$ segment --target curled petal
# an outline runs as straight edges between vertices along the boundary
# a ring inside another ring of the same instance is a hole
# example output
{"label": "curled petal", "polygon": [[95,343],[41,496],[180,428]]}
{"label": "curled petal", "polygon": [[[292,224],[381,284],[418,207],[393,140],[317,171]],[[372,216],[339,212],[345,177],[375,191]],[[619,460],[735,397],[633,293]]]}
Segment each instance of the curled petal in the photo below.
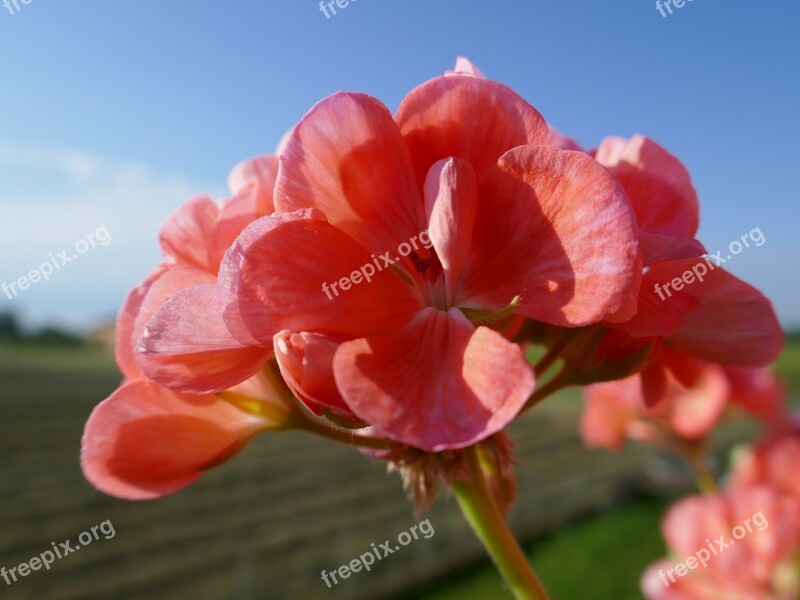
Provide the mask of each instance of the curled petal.
{"label": "curled petal", "polygon": [[323,415],[327,409],[337,416],[352,421],[356,419],[339,392],[335,380],[333,370],[333,360],[340,343],[333,339],[323,335],[311,333],[294,334],[288,331],[282,331],[275,335],[275,356],[285,381],[294,394],[310,410],[318,415]]}
{"label": "curled petal", "polygon": [[262,347],[243,345],[230,334],[223,321],[216,285],[212,284],[195,285],[178,293],[165,303],[147,324],[138,347],[137,361],[143,372],[149,379],[173,390],[194,393],[210,393],[228,389],[248,379],[257,372],[271,356],[271,351]]}
{"label": "curled petal", "polygon": [[444,272],[446,289],[448,298],[452,298],[452,294],[470,250],[477,207],[477,184],[474,171],[468,162],[452,158],[435,163],[427,176],[424,188],[425,208],[429,223],[428,234],[435,249]]}

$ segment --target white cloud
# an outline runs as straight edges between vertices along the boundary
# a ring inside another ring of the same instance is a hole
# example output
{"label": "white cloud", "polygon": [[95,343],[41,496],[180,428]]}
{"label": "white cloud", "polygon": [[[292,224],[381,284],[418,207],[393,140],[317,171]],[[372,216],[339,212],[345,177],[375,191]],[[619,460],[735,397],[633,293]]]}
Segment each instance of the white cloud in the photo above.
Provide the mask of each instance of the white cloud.
{"label": "white cloud", "polygon": [[34,322],[54,318],[73,324],[87,324],[99,316],[113,314],[127,290],[138,282],[159,260],[157,236],[161,224],[182,203],[194,194],[206,192],[219,199],[225,192],[223,186],[211,187],[198,183],[178,174],[163,173],[145,164],[115,161],[71,148],[23,146],[9,144],[0,140],[0,245],[0,282],[11,282],[47,260],[50,253],[57,253],[105,226],[113,241],[106,246],[98,246],[54,274],[51,281],[36,284],[12,300],[0,294],[0,311],[10,308],[21,311]]}

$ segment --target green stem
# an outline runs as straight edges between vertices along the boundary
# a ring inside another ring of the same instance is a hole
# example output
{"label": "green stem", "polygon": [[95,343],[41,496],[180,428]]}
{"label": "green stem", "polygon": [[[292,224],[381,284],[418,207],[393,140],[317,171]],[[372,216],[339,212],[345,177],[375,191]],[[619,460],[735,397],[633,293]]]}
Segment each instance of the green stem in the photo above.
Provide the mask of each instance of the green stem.
{"label": "green stem", "polygon": [[394,447],[395,443],[387,439],[361,435],[357,433],[353,430],[341,428],[334,428],[322,423],[317,420],[306,417],[297,420],[295,426],[299,429],[348,445],[381,450],[387,450]]}
{"label": "green stem", "polygon": [[453,489],[462,511],[473,530],[481,541],[517,600],[547,600],[548,596],[541,583],[529,565],[525,556],[507,525],[504,517],[488,486],[477,455],[477,448],[473,446],[465,450],[467,461],[471,476],[468,480],[458,479],[453,482]]}

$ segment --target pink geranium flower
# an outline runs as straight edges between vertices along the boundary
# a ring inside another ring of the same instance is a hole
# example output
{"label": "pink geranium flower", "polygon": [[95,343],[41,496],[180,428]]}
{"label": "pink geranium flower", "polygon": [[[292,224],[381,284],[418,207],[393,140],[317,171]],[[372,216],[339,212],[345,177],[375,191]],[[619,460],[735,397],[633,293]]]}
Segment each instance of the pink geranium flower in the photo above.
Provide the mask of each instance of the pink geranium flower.
{"label": "pink geranium flower", "polygon": [[[283,373],[298,397],[316,412],[330,411],[375,426],[377,431],[395,440],[429,451],[468,446],[500,430],[516,415],[534,389],[534,376],[519,348],[488,326],[500,316],[517,315],[565,327],[592,324],[631,305],[640,275],[637,265],[637,228],[627,198],[609,173],[588,155],[549,147],[550,131],[538,112],[506,86],[464,72],[431,80],[409,93],[394,117],[378,100],[362,94],[339,93],[318,103],[293,130],[283,150],[275,195],[277,215],[260,219],[245,230],[223,261],[219,283],[225,294],[225,325],[240,341],[274,348]],[[398,246],[416,239],[425,231],[433,244],[415,249],[363,282],[329,299],[322,286],[345,277],[385,255],[396,259]]]}
{"label": "pink geranium flower", "polygon": [[[247,224],[272,211],[272,192],[278,159],[264,157],[240,164],[231,174],[230,185],[234,196],[220,206],[206,196],[195,197],[177,211],[162,228],[160,239],[165,259],[142,284],[130,292],[117,319],[116,360],[125,378],[122,386],[96,408],[87,422],[82,444],[81,463],[87,479],[105,493],[129,499],[149,499],[176,491],[196,480],[208,468],[228,459],[257,431],[284,427],[290,411],[278,388],[259,370],[272,355],[267,349],[241,344],[226,331],[216,298],[215,281],[223,253]],[[193,334],[191,344],[174,344],[174,338],[202,313],[202,327],[191,327]]]}
{"label": "pink geranium flower", "polygon": [[698,374],[692,387],[685,387],[675,378],[669,375],[666,398],[656,406],[648,406],[644,397],[640,373],[621,380],[590,385],[585,388],[586,407],[581,418],[581,433],[586,444],[590,447],[603,447],[613,450],[620,448],[627,439],[670,446],[674,442],[700,440],[719,422],[731,397],[731,390],[723,369],[719,366],[697,364]]}
{"label": "pink geranium flower", "polygon": [[[795,501],[779,495],[768,487],[754,487],[740,492],[688,497],[670,508],[661,526],[672,556],[649,567],[642,579],[642,593],[649,600],[795,600],[800,588],[794,565],[799,547],[797,505]],[[692,567],[676,571],[678,562]]]}

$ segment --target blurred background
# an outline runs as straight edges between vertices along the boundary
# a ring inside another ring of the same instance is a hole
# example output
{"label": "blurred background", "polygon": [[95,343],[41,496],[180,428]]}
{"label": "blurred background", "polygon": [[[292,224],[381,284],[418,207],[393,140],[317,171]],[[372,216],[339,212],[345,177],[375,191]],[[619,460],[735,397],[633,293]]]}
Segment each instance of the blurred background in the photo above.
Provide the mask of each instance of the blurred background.
{"label": "blurred background", "polygon": [[[513,87],[560,130],[592,148],[607,135],[648,134],[679,156],[690,169],[701,199],[701,239],[712,253],[758,227],[767,241],[734,257],[725,267],[769,295],[788,333],[800,328],[799,156],[800,40],[796,34],[800,5],[792,1],[724,3],[696,0],[664,18],[651,0],[575,1],[353,0],[334,14],[314,1],[54,2],[11,0],[0,9],[0,297],[0,566],[11,567],[110,518],[117,532],[10,586],[0,579],[0,598],[138,598],[504,598],[504,591],[451,499],[444,497],[425,517],[415,517],[396,477],[354,451],[292,434],[259,438],[229,465],[166,501],[132,504],[104,497],[85,482],[78,466],[79,440],[87,415],[120,381],[111,354],[114,316],[127,292],[159,262],[157,228],[193,193],[225,198],[227,171],[243,158],[273,151],[281,137],[316,101],[340,89],[375,95],[393,110],[414,86],[453,67],[457,55],[467,56],[489,77]],[[510,518],[554,598],[639,598],[638,577],[645,566],[665,553],[657,525],[671,494],[689,489],[685,473],[668,457],[634,447],[615,455],[584,450],[576,428],[582,401],[568,391],[515,424],[512,434],[518,445],[520,500]],[[436,534],[414,542],[375,568],[327,589],[319,572],[333,569],[428,517]],[[800,346],[792,335],[778,367],[798,395]],[[52,275],[23,289],[9,285],[46,262],[54,265]],[[740,425],[721,431],[719,453],[753,432]],[[69,263],[59,258],[64,248],[76,257]]]}

